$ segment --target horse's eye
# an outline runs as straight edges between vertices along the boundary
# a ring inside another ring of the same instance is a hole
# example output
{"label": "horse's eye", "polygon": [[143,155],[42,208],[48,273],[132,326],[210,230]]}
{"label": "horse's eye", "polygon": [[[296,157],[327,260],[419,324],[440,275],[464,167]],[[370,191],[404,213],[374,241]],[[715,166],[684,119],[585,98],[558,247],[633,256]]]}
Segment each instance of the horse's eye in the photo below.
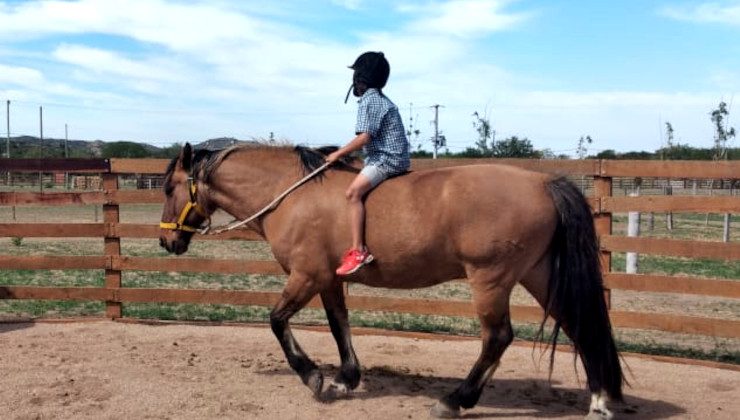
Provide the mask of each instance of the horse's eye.
{"label": "horse's eye", "polygon": [[165,186],[165,193],[167,196],[171,196],[174,190],[174,187],[168,184],[168,185]]}

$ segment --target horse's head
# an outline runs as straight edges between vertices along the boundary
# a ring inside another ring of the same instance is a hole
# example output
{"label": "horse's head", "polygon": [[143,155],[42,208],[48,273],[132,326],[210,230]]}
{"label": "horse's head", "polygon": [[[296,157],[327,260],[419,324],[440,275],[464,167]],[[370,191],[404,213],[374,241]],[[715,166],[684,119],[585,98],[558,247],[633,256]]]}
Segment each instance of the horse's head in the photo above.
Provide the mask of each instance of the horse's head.
{"label": "horse's head", "polygon": [[198,197],[197,184],[192,175],[193,167],[193,149],[187,142],[182,149],[179,156],[172,161],[168,167],[164,183],[165,201],[160,225],[161,229],[160,240],[160,245],[169,252],[179,255],[186,252],[193,235],[204,221],[209,218],[201,200],[199,204]]}

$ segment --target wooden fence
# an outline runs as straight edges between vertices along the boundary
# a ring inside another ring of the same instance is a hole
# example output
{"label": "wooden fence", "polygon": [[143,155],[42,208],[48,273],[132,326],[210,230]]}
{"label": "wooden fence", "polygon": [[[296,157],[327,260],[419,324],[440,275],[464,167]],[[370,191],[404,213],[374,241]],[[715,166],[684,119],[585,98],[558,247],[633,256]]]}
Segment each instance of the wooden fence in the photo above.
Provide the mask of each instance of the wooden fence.
{"label": "wooden fence", "polygon": [[[56,287],[0,286],[0,299],[21,299],[105,301],[107,318],[121,318],[121,305],[130,302],[153,302],[256,305],[270,306],[277,302],[280,293],[237,290],[135,288],[122,287],[122,272],[128,270],[256,274],[280,275],[285,273],[275,261],[220,260],[178,257],[158,258],[121,255],[120,238],[158,238],[158,225],[119,223],[119,204],[161,203],[164,195],[158,190],[119,190],[119,176],[134,174],[162,174],[167,163],[164,159],[143,159],[79,160],[72,159],[16,160],[0,159],[0,171],[25,172],[69,171],[78,174],[93,173],[102,174],[102,190],[82,192],[0,192],[0,206],[50,206],[87,204],[102,205],[103,223],[52,224],[48,223],[0,223],[0,237],[104,238],[104,254],[97,256],[16,256],[0,255],[0,270],[61,270],[76,269],[105,270],[104,287]],[[618,197],[612,195],[613,178],[630,177],[677,179],[740,179],[740,162],[561,160],[532,160],[450,159],[445,160],[414,160],[413,169],[497,162],[540,171],[593,178],[593,195],[589,198],[600,238],[602,262],[605,269],[605,297],[609,301],[611,289],[690,294],[740,299],[740,281],[675,276],[628,274],[610,272],[612,252],[634,252],[672,256],[726,260],[740,260],[740,243],[730,243],[616,236],[612,234],[612,214],[630,211],[665,212],[740,213],[740,196],[660,196]],[[614,327],[648,329],[723,337],[740,338],[740,321],[680,315],[611,310]],[[468,301],[415,299],[348,295],[347,304],[351,310],[385,311],[435,315],[475,317],[473,309]],[[512,317],[517,322],[540,322],[542,315],[541,308],[532,306],[513,306]],[[197,240],[262,240],[250,231],[232,231],[219,236],[198,237]],[[314,299],[308,306],[321,307],[320,300]]]}

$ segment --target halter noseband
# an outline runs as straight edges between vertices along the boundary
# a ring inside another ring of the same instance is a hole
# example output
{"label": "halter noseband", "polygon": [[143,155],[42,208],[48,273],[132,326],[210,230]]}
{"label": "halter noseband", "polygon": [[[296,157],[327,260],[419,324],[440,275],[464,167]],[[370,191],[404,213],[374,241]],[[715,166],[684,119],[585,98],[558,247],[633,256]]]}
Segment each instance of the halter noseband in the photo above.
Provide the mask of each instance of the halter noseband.
{"label": "halter noseband", "polygon": [[194,210],[200,215],[208,219],[208,216],[202,207],[197,204],[197,187],[192,178],[188,178],[190,185],[189,191],[190,193],[190,200],[183,208],[176,222],[160,222],[160,228],[164,229],[185,231],[188,232],[198,232],[200,228],[193,227],[185,224],[185,221],[192,210]]}

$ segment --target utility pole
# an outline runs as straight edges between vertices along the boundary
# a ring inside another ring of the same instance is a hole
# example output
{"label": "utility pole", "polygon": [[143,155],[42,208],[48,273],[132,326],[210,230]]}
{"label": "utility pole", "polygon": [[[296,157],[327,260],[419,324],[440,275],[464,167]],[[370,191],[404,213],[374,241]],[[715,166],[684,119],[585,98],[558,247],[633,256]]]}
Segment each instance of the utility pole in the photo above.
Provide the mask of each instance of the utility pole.
{"label": "utility pole", "polygon": [[433,143],[433,159],[437,159],[437,154],[439,146],[439,133],[438,124],[439,126],[438,113],[439,107],[443,105],[436,104],[431,106],[435,111],[434,123],[435,131]]}
{"label": "utility pole", "polygon": [[[41,105],[39,108],[40,137],[39,150],[38,157],[41,158],[43,151],[43,109]],[[42,171],[39,171],[39,182],[40,192],[43,193],[43,175]]]}
{"label": "utility pole", "polygon": [[[7,128],[6,149],[6,158],[10,159],[10,104],[10,100],[7,100],[6,105],[6,116]],[[11,181],[11,174],[9,170],[7,173],[6,185],[10,187]],[[15,214],[15,206],[13,206],[13,214]]]}
{"label": "utility pole", "polygon": [[[68,126],[66,122],[65,124],[65,134],[64,151],[64,155],[65,159],[68,158]],[[69,176],[68,172],[64,172],[64,183],[65,189],[69,189]]]}
{"label": "utility pole", "polygon": [[7,128],[6,149],[6,158],[10,158],[10,110],[10,100],[7,100],[6,105],[6,112]]}

